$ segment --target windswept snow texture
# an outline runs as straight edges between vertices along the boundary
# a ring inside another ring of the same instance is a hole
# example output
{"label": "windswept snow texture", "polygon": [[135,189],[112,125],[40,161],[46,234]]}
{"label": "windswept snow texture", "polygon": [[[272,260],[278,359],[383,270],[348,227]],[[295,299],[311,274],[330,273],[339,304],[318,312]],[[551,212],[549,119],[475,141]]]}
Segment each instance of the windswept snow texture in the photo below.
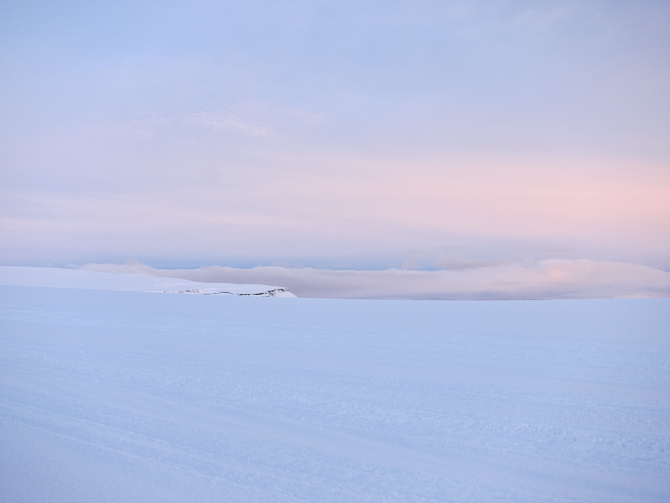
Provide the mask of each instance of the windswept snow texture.
{"label": "windswept snow texture", "polygon": [[228,296],[155,295],[147,293],[0,286],[0,501],[7,502],[462,502],[669,502],[670,492],[670,299],[466,302],[247,299]]}

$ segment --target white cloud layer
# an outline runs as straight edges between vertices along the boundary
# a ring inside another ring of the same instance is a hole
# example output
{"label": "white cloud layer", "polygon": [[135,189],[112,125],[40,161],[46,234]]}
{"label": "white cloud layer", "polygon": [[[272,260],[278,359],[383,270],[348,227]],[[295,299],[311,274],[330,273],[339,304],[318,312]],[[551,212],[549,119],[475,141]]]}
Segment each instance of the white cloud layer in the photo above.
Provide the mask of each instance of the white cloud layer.
{"label": "white cloud layer", "polygon": [[425,271],[394,269],[373,271],[290,268],[275,266],[263,266],[247,269],[213,266],[196,269],[157,269],[135,261],[128,262],[122,265],[106,264],[89,264],[84,269],[108,272],[133,272],[205,282],[254,283],[281,285],[300,297],[329,298],[395,299],[562,299],[595,298],[664,297],[670,296],[670,272],[639,264],[585,260],[566,260],[552,259],[525,263],[510,263],[458,270]]}

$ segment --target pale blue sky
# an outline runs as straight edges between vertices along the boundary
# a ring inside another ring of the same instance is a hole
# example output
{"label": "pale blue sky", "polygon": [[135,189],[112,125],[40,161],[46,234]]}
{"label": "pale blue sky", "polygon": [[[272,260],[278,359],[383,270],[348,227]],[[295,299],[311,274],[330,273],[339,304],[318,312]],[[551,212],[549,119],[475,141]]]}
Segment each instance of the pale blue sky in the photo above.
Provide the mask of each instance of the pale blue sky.
{"label": "pale blue sky", "polygon": [[273,265],[363,268],[403,267],[448,268],[455,264],[548,259],[614,260],[670,268],[670,3],[664,1],[272,2],[4,2],[0,8],[0,162],[2,184],[0,260],[5,264],[58,265],[138,259],[156,266]]}

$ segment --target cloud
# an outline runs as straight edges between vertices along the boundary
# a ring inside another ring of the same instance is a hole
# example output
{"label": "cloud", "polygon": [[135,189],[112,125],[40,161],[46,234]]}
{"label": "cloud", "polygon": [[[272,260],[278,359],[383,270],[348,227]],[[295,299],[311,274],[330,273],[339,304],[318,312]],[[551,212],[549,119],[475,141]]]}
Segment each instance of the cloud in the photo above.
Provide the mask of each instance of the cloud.
{"label": "cloud", "polygon": [[151,115],[126,121],[110,121],[104,124],[97,126],[86,125],[82,131],[76,131],[77,135],[90,139],[98,137],[109,136],[120,138],[129,138],[140,141],[159,140],[159,138],[172,138],[176,135],[182,137],[182,141],[191,137],[200,137],[210,132],[216,135],[229,134],[240,134],[252,137],[266,137],[275,134],[273,128],[260,118],[246,117],[239,113],[227,113],[220,111],[199,111],[180,115]]}
{"label": "cloud", "polygon": [[284,286],[300,297],[325,298],[392,299],[557,299],[602,298],[670,297],[670,272],[639,264],[585,260],[567,260],[551,259],[525,263],[513,263],[457,270],[426,271],[391,269],[376,271],[342,270],[264,266],[247,269],[213,266],[196,269],[156,269],[134,260],[121,265],[107,264],[88,264],[83,269],[109,272],[131,272],[186,279],[205,282],[254,283]]}
{"label": "cloud", "polygon": [[[576,2],[373,2],[355,10],[346,3],[301,2],[269,7],[211,3],[171,10],[151,0],[148,17],[132,18],[72,4],[56,16],[23,6],[7,17],[7,38],[0,119],[0,263],[34,265],[119,261],[132,256],[156,266],[193,267],[216,263],[242,267],[273,264],[354,269],[398,267],[446,269],[434,289],[484,273],[500,275],[517,266],[527,275],[542,268],[519,260],[557,258],[642,263],[670,269],[670,184],[668,134],[668,2],[649,2],[631,7],[617,1],[593,7]],[[438,250],[460,246],[466,250],[442,257]],[[79,21],[95,14],[97,23]],[[416,279],[398,273],[408,285]],[[413,258],[411,250],[427,251]]]}
{"label": "cloud", "polygon": [[[121,175],[111,167],[95,173],[96,178],[78,191],[56,193],[47,186],[41,191],[2,190],[0,258],[7,264],[44,265],[45,261],[67,263],[116,262],[132,256],[155,266],[200,266],[215,263],[244,267],[277,264],[341,269],[398,268],[468,270],[521,260],[558,258],[639,263],[670,268],[670,234],[666,233],[670,220],[670,175],[655,164],[542,163],[538,160],[470,162],[388,160],[345,155],[317,157],[302,153],[278,159],[273,169],[228,158],[215,163],[169,159],[153,171]],[[68,177],[64,175],[62,185],[68,187]]]}

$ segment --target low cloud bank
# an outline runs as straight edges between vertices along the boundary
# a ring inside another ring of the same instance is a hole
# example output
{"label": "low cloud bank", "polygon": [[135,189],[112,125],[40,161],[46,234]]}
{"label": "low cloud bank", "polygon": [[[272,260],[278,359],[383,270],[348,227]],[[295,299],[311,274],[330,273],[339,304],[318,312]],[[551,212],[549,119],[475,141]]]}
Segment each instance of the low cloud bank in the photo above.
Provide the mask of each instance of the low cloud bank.
{"label": "low cloud bank", "polygon": [[84,269],[108,272],[141,273],[162,277],[179,278],[203,282],[262,284],[281,285],[300,297],[323,298],[393,299],[565,299],[592,298],[670,297],[670,272],[640,264],[583,260],[564,260],[553,259],[526,263],[495,264],[472,269],[427,271],[394,269],[374,271],[317,269],[311,268],[290,268],[275,266],[262,266],[246,269],[218,266],[210,266],[197,269],[156,269],[133,260],[122,265],[110,264],[88,264]]}

